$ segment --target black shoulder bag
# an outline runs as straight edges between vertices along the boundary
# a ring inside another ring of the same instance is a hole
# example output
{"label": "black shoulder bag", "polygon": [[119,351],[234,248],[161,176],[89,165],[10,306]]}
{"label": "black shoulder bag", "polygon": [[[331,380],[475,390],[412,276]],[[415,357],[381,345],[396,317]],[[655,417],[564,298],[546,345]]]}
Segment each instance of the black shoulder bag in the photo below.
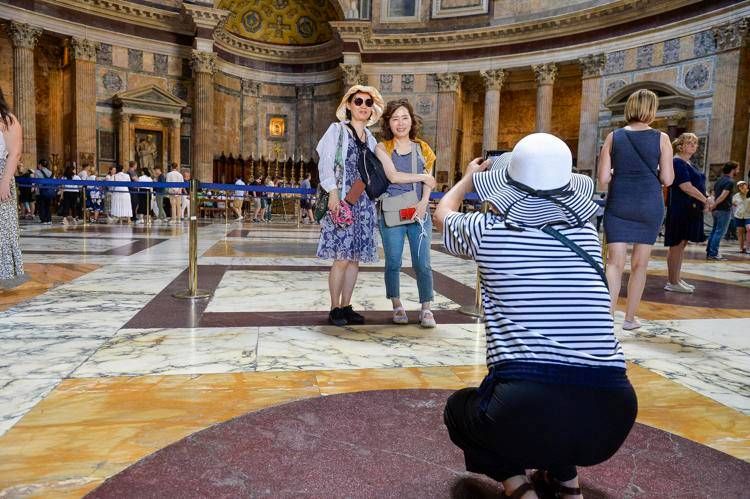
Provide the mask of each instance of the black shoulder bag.
{"label": "black shoulder bag", "polygon": [[551,236],[569,248],[590,265],[597,272],[607,288],[608,288],[608,283],[604,269],[600,266],[596,260],[582,248],[550,225],[545,225],[540,229],[545,233]]}
{"label": "black shoulder bag", "polygon": [[368,147],[367,141],[360,141],[356,131],[350,123],[346,123],[353,133],[353,138],[356,142],[360,153],[363,157],[361,161],[358,161],[358,169],[361,177],[366,186],[365,191],[371,200],[376,200],[385,193],[390,185],[390,183],[386,175],[382,164],[374,152],[370,151]]}

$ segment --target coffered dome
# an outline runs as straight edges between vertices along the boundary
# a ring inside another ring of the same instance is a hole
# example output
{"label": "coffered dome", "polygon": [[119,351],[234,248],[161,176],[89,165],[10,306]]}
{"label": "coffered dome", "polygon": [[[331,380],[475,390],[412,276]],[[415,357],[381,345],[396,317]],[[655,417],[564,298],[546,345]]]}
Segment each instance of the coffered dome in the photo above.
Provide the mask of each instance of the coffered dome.
{"label": "coffered dome", "polygon": [[339,20],[339,16],[331,1],[325,0],[220,0],[218,8],[232,12],[225,23],[225,28],[228,32],[246,39],[264,43],[301,46],[322,44],[332,39],[334,35],[328,22]]}

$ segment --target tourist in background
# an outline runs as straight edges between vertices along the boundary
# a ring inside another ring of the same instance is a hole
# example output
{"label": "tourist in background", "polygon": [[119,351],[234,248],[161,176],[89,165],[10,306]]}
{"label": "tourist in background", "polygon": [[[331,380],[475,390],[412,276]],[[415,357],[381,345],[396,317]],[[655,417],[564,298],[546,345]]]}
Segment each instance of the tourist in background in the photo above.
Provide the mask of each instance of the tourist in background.
{"label": "tourist in background", "polygon": [[628,125],[608,134],[602,147],[599,160],[598,173],[599,188],[608,190],[604,226],[608,250],[606,271],[612,300],[612,311],[616,308],[627,256],[627,244],[633,244],[630,278],[628,283],[627,300],[623,330],[637,329],[641,325],[635,315],[639,305],[646,282],[647,268],[652,248],[659,233],[664,214],[664,204],[662,185],[671,186],[674,177],[672,148],[668,135],[648,126],[655,118],[658,105],[657,95],[649,90],[638,90],[629,96],[623,113]]}
{"label": "tourist in background", "polygon": [[[26,184],[18,186],[19,194],[19,201],[22,212],[22,219],[34,219],[35,208],[34,204],[33,186],[29,184]],[[15,177],[21,177],[29,180],[33,176],[32,171],[28,169]]]}
{"label": "tourist in background", "polygon": [[[315,223],[312,208],[313,208],[312,195],[308,194],[302,194],[300,198],[300,218],[305,214],[307,221],[306,223],[311,224]],[[303,189],[311,189],[311,172],[307,172],[299,187]],[[303,221],[300,219],[300,224]]]}
{"label": "tourist in background", "polygon": [[[39,185],[37,189],[37,195],[36,199],[38,212],[40,219],[40,223],[47,225],[51,225],[51,201],[55,198],[57,190],[54,186]],[[43,178],[50,179],[54,176],[49,168],[49,162],[45,159],[40,159],[37,165],[37,168],[34,174],[34,178]]]}
{"label": "tourist in background", "polygon": [[708,239],[706,259],[716,261],[726,260],[727,259],[719,254],[719,248],[722,238],[727,230],[731,216],[731,198],[734,187],[734,180],[739,168],[739,164],[735,161],[730,161],[725,163],[722,169],[723,174],[715,183],[713,188],[715,201],[712,208],[713,226],[712,230]]}
{"label": "tourist in background", "polygon": [[[110,222],[112,217],[112,195],[113,187],[105,186],[104,189],[104,212],[107,217],[107,221]],[[112,182],[114,181],[117,167],[113,166],[109,168],[107,175],[104,178],[105,181]]]}
{"label": "tourist in background", "polygon": [[664,287],[667,292],[692,293],[695,287],[680,278],[685,248],[689,242],[701,243],[706,240],[704,229],[704,211],[710,210],[711,200],[706,193],[706,176],[690,161],[698,147],[698,137],[692,133],[682,133],[672,144],[675,155],[673,160],[674,172],[674,181],[669,188],[668,196],[664,244],[667,248],[668,281]]}
{"label": "tourist in background", "polygon": [[[176,224],[181,222],[182,208],[182,188],[175,187],[168,188],[170,204],[170,212],[172,216],[171,223]],[[184,178],[182,174],[179,170],[179,166],[176,162],[172,164],[172,169],[166,174],[166,182],[172,183],[173,182],[178,183],[184,182]]]}
{"label": "tourist in background", "polygon": [[[151,187],[143,187],[139,189],[139,197],[137,205],[138,207],[138,217],[137,224],[144,224],[146,218],[148,219],[151,202],[152,200],[149,194],[153,191]],[[146,168],[142,168],[141,174],[138,178],[138,182],[145,183],[153,183],[150,171]]]}
{"label": "tourist in background", "polygon": [[405,99],[388,102],[382,117],[381,128],[384,141],[377,145],[376,150],[388,177],[392,177],[391,172],[399,172],[405,176],[420,178],[421,173],[430,178],[418,183],[414,181],[392,183],[387,190],[388,200],[384,200],[383,204],[400,196],[408,197],[410,203],[402,208],[414,208],[414,213],[409,220],[388,220],[381,210],[379,224],[385,257],[385,274],[386,296],[391,300],[393,308],[392,321],[396,324],[408,324],[409,320],[400,297],[400,279],[404,241],[408,238],[411,257],[411,266],[415,269],[420,304],[419,325],[431,329],[437,325],[429,305],[434,298],[433,279],[430,260],[432,224],[429,208],[430,193],[435,184],[431,174],[436,158],[434,153],[427,143],[417,138],[421,125],[421,119],[415,115],[411,104]]}
{"label": "tourist in background", "polygon": [[747,253],[750,245],[747,240],[748,230],[750,227],[750,200],[748,197],[748,183],[744,181],[738,181],[737,186],[738,192],[732,198],[733,215],[735,220],[740,253]]}
{"label": "tourist in background", "polygon": [[28,277],[24,272],[22,255],[19,243],[19,227],[16,195],[15,174],[21,159],[22,149],[22,129],[18,120],[10,111],[1,88],[0,90],[0,289],[9,289],[17,287],[27,281]]}
{"label": "tourist in background", "polygon": [[[80,186],[71,184],[65,184],[62,188],[62,206],[61,211],[63,225],[78,224],[78,209],[80,198]],[[64,170],[62,178],[72,180],[80,180],[80,178],[75,172],[74,166],[68,165]]]}
{"label": "tourist in background", "polygon": [[[235,221],[242,221],[243,219],[242,211],[244,202],[245,192],[244,190],[236,190],[234,193],[234,198],[232,206],[232,209],[236,217]],[[235,181],[235,185],[244,186],[245,184],[240,175],[238,175]]]}
{"label": "tourist in background", "polygon": [[[265,210],[264,193],[257,191],[252,192],[254,211],[253,218],[252,222],[258,223],[262,222],[265,218]],[[259,187],[263,187],[262,177],[258,176],[252,184],[254,186]]]}
{"label": "tourist in background", "polygon": [[601,226],[604,216],[606,204],[606,193],[601,193],[598,197],[600,198],[593,201],[597,204],[598,208],[595,214],[596,220],[596,224],[597,232],[601,232]]}
{"label": "tourist in background", "polygon": [[[164,206],[164,202],[166,197],[164,188],[154,188],[155,201],[157,209],[156,211],[156,215],[159,221],[164,221],[166,218],[166,214]],[[166,177],[161,168],[156,166],[154,169],[154,178],[157,183],[161,183],[166,182]]]}
{"label": "tourist in background", "polygon": [[[265,215],[264,222],[270,223],[272,219],[272,214],[273,200],[276,194],[271,192],[265,192],[263,197],[265,205]],[[267,176],[265,180],[265,187],[276,187],[276,177]]]}
{"label": "tourist in background", "polygon": [[[190,200],[189,189],[183,188],[181,192],[182,192],[181,204],[182,210],[182,218],[184,219],[190,216]],[[182,172],[183,178],[185,182],[189,182],[191,178],[191,171],[188,169],[183,169]]]}
{"label": "tourist in background", "polygon": [[[111,203],[112,217],[120,223],[124,219],[130,220],[133,214],[132,209],[131,195],[128,187],[123,186],[119,187],[111,188]],[[118,164],[115,168],[116,172],[112,181],[121,182],[131,182],[131,176],[123,171],[123,166]]]}

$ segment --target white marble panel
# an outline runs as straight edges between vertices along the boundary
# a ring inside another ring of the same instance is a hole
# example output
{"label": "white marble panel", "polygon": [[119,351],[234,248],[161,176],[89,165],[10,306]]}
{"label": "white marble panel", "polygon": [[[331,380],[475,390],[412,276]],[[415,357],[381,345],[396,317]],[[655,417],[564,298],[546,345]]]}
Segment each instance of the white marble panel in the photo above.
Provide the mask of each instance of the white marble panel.
{"label": "white marble panel", "polygon": [[42,378],[65,377],[75,369],[90,355],[106,341],[100,338],[85,338],[72,336],[68,334],[62,334],[56,338],[37,338],[26,336],[21,336],[14,338],[3,338],[0,342],[0,378]]}
{"label": "white marble panel", "polygon": [[[227,271],[224,276],[206,310],[208,312],[250,312],[273,311],[329,311],[330,301],[328,287],[328,272],[242,271]],[[355,310],[392,310],[392,303],[386,297],[383,273],[378,272],[360,272],[352,300],[352,305]],[[401,299],[407,309],[419,307],[416,279],[401,273]],[[436,292],[432,307],[436,309],[446,309],[457,308],[457,304]]]}
{"label": "white marble panel", "polygon": [[343,328],[331,327],[295,327],[261,328],[259,333],[257,371],[337,369],[446,366],[455,365],[484,364],[486,351],[484,329],[482,325],[442,325],[435,329],[423,329],[416,326],[356,326]]}
{"label": "white marble panel", "polygon": [[[711,319],[689,320],[654,321],[657,324],[662,324],[668,328],[730,348],[750,353],[750,319],[744,318],[737,318],[735,319]],[[748,298],[750,301],[750,294]]]}
{"label": "white marble panel", "polygon": [[134,241],[132,238],[124,239],[102,239],[94,237],[78,238],[46,238],[24,237],[20,238],[20,242],[22,251],[61,251],[92,252],[96,253],[127,245]]}
{"label": "white marble panel", "polygon": [[84,362],[71,376],[76,377],[129,376],[154,374],[165,375],[244,372],[255,370],[258,333],[256,328],[187,328],[185,329],[132,329],[122,330]]}
{"label": "white marble panel", "polygon": [[6,432],[32,408],[52,391],[60,381],[59,377],[48,379],[0,379],[0,437]]}
{"label": "white marble panel", "polygon": [[129,293],[146,293],[155,295],[160,292],[186,268],[182,266],[176,266],[169,263],[162,265],[148,265],[129,263],[127,264],[112,264],[89,273],[62,287],[62,288],[81,292],[86,291]]}

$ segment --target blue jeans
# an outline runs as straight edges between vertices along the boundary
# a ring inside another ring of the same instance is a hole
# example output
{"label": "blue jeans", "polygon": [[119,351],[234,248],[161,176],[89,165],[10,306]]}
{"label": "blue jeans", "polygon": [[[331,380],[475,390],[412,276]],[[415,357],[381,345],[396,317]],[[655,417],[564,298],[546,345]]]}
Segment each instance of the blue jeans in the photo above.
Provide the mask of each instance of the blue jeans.
{"label": "blue jeans", "polygon": [[400,298],[400,275],[402,263],[402,257],[405,238],[408,238],[413,268],[415,269],[420,304],[433,301],[433,279],[430,261],[430,249],[432,228],[431,217],[427,216],[424,223],[425,235],[420,239],[422,228],[418,222],[392,227],[386,227],[382,215],[379,221],[386,262],[385,269],[386,298]]}
{"label": "blue jeans", "polygon": [[707,257],[714,257],[718,256],[720,242],[728,227],[731,216],[731,211],[727,210],[715,210],[712,215],[713,217],[713,228],[708,239],[707,250]]}

